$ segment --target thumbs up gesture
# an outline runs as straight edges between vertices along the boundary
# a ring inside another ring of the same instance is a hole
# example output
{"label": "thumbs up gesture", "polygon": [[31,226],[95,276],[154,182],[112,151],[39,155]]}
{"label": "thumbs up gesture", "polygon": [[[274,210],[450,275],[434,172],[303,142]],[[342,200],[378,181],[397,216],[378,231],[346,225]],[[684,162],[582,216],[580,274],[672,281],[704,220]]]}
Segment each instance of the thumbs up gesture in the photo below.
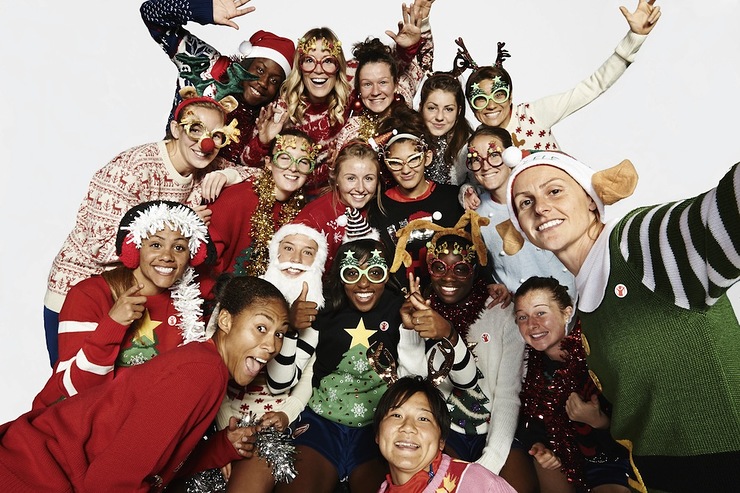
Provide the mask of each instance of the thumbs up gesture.
{"label": "thumbs up gesture", "polygon": [[309,290],[307,282],[304,281],[303,284],[301,293],[291,306],[289,317],[289,321],[292,328],[298,330],[310,328],[318,313],[317,303],[311,301],[307,301],[308,290]]}

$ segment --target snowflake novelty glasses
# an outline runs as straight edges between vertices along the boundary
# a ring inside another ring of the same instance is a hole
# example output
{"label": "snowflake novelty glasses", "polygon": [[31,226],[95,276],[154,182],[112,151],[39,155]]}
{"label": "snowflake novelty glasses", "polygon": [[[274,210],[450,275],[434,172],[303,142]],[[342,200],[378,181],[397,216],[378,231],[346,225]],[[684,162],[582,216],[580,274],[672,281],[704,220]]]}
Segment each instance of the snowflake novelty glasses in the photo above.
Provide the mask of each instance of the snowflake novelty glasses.
{"label": "snowflake novelty glasses", "polygon": [[340,278],[344,284],[355,284],[360,281],[361,277],[365,275],[369,282],[376,284],[382,283],[386,281],[388,277],[388,271],[386,265],[371,265],[364,269],[351,265],[346,265],[340,269]]}
{"label": "snowflake novelty glasses", "polygon": [[467,154],[466,167],[471,171],[476,172],[482,170],[484,161],[490,166],[496,168],[500,167],[503,163],[503,159],[500,150],[494,149],[489,149],[485,158],[478,155],[477,151],[472,151]]}
{"label": "snowflake novelty glasses", "polygon": [[311,56],[304,56],[300,62],[300,67],[303,73],[307,74],[315,71],[318,66],[322,66],[323,72],[327,75],[333,75],[338,71],[339,65],[337,59],[331,55],[318,60]]}
{"label": "snowflake novelty glasses", "polygon": [[502,87],[495,90],[492,94],[488,94],[480,90],[474,91],[469,100],[471,107],[475,110],[481,110],[487,107],[490,101],[499,104],[505,103],[509,98],[510,93],[508,87]]}
{"label": "snowflake novelty glasses", "polygon": [[473,274],[474,270],[472,265],[465,261],[458,261],[451,266],[439,259],[434,259],[429,265],[430,274],[432,278],[439,279],[445,277],[451,270],[453,277],[459,280],[468,280]]}
{"label": "snowflake novelty glasses", "polygon": [[392,171],[398,171],[402,170],[405,164],[412,169],[418,168],[423,162],[424,153],[423,151],[412,154],[405,160],[398,158],[386,158],[385,162],[388,168]]}
{"label": "snowflake novelty glasses", "polygon": [[288,151],[279,151],[272,156],[272,163],[279,168],[284,170],[289,169],[292,165],[300,173],[306,175],[310,174],[314,170],[315,162],[305,156],[295,159]]}
{"label": "snowflake novelty glasses", "polygon": [[225,132],[219,129],[211,131],[208,130],[204,123],[196,120],[197,121],[181,122],[179,124],[184,130],[187,136],[197,142],[210,137],[213,141],[215,148],[220,149],[229,144],[231,140]]}

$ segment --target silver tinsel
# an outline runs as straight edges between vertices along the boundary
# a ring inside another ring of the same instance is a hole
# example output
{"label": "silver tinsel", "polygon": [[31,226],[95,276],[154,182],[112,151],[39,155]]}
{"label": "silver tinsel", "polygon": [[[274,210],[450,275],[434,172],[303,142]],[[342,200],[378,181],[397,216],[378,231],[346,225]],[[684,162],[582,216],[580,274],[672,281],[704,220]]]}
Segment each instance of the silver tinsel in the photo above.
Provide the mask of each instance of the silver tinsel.
{"label": "silver tinsel", "polygon": [[[280,482],[289,483],[296,477],[297,473],[295,469],[295,456],[296,452],[290,433],[277,431],[273,425],[258,432],[255,437],[256,454],[260,459],[264,459],[272,469],[272,473],[276,483]],[[199,473],[188,479],[186,486],[186,493],[201,493],[226,492],[226,482],[220,469],[211,469],[206,471]],[[242,427],[257,426],[261,421],[251,413],[246,413],[236,425]]]}

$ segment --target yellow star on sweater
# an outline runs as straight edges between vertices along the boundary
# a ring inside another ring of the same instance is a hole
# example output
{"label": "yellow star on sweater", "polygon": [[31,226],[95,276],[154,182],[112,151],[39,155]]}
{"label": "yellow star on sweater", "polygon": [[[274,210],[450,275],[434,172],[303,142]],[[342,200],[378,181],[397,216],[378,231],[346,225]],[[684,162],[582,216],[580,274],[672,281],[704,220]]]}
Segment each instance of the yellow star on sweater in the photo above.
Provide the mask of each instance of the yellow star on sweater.
{"label": "yellow star on sweater", "polygon": [[352,337],[352,341],[349,349],[357,345],[362,345],[369,349],[370,346],[369,339],[377,330],[366,329],[363,318],[361,318],[356,328],[352,329],[346,328],[345,331],[349,333]]}
{"label": "yellow star on sweater", "polygon": [[[160,321],[155,321],[151,320],[148,309],[145,309],[143,316],[137,322],[137,326],[132,339],[134,341],[138,340],[140,344],[145,345],[152,344],[155,338],[153,332],[162,322]],[[145,336],[148,340],[144,340]]]}

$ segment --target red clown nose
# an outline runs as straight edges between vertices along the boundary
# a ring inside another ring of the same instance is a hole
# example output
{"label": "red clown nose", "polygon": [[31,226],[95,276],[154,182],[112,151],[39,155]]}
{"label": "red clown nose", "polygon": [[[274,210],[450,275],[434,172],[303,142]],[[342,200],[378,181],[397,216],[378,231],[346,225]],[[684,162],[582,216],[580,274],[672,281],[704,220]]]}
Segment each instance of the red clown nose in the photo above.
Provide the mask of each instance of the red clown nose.
{"label": "red clown nose", "polygon": [[215,146],[215,144],[212,138],[208,137],[205,137],[200,143],[201,150],[206,153],[210,153],[214,150]]}

